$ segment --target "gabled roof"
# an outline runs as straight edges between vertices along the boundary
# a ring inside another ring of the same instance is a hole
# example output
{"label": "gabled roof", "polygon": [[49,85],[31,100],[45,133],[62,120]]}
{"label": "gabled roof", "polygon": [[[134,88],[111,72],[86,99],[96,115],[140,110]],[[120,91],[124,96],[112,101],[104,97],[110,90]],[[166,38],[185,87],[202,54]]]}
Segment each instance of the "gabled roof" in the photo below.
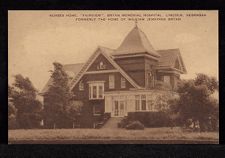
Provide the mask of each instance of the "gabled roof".
{"label": "gabled roof", "polygon": [[[63,65],[63,69],[65,70],[69,77],[71,77],[71,79],[78,74],[78,73],[84,64],[83,63],[80,63],[76,64],[69,64]],[[47,91],[49,87],[52,83],[53,82],[52,78],[50,78],[47,83],[44,87],[41,92],[42,94],[47,92]]]}
{"label": "gabled roof", "polygon": [[125,72],[124,71],[110,56],[109,54],[110,54],[114,51],[111,49],[109,49],[105,47],[101,47],[99,46],[95,52],[94,52],[83,66],[80,71],[73,79],[71,82],[71,91],[77,83],[88,69],[98,56],[100,54],[101,54],[115,67],[128,82],[136,88],[140,88],[142,87],[138,86],[136,82]]}
{"label": "gabled roof", "polygon": [[176,60],[178,59],[179,62],[182,68],[182,70],[185,74],[186,73],[186,69],[181,56],[180,51],[179,49],[167,49],[165,50],[157,50],[157,52],[162,56],[159,59],[158,65],[156,66],[163,67],[170,67],[174,68]]}
{"label": "gabled roof", "polygon": [[153,46],[152,46],[144,32],[140,30],[136,25],[128,34],[125,38],[121,45],[115,51],[113,54],[114,55],[130,54],[137,53],[142,53],[146,52],[151,55],[155,57],[160,57],[160,54],[156,51],[154,50]]}

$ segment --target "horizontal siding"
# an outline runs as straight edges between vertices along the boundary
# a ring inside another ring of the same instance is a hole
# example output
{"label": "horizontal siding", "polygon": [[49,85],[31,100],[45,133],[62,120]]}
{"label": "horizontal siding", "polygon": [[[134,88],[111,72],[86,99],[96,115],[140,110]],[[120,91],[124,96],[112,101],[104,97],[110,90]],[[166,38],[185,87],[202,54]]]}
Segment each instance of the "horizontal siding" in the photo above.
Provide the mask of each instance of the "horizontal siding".
{"label": "horizontal siding", "polygon": [[137,57],[135,58],[131,58],[117,59],[115,60],[120,67],[135,81],[138,85],[144,87],[145,85],[145,61],[144,57]]}
{"label": "horizontal siding", "polygon": [[[128,90],[131,88],[135,88],[126,80],[126,88],[121,88],[121,74],[119,73],[106,73],[104,74],[87,74],[83,76],[80,80],[80,81],[82,80],[84,84],[84,90],[82,91],[79,90],[79,81],[77,84],[74,88],[73,91],[75,93],[76,97],[76,99],[88,99],[89,97],[89,87],[88,82],[91,81],[105,81],[104,86],[104,90],[107,91]],[[115,88],[113,89],[109,89],[109,74],[114,74],[115,76]]]}

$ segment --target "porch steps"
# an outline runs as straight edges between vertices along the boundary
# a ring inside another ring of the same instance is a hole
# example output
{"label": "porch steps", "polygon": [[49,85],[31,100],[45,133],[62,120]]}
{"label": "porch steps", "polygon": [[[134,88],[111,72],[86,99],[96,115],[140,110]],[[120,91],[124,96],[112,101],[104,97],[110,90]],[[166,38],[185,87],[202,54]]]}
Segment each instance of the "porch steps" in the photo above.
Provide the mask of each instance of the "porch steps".
{"label": "porch steps", "polygon": [[113,129],[118,128],[118,123],[124,118],[122,117],[111,117],[105,124],[102,128]]}

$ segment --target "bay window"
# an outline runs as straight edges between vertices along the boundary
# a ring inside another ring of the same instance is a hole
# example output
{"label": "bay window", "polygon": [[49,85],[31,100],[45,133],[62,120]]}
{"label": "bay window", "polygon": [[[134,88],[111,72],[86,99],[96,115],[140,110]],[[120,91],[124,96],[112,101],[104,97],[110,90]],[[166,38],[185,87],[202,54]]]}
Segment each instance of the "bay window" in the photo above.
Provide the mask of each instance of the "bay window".
{"label": "bay window", "polygon": [[104,99],[104,82],[102,81],[98,81],[94,82],[89,82],[89,98],[90,100],[99,99]]}

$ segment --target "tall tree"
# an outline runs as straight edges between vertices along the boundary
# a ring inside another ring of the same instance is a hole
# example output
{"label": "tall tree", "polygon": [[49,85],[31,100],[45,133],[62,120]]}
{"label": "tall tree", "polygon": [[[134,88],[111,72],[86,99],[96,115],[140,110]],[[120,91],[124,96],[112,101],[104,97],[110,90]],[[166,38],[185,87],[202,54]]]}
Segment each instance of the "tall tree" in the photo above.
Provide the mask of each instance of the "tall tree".
{"label": "tall tree", "polygon": [[64,71],[63,67],[64,66],[59,63],[55,62],[53,63],[54,67],[54,71],[51,71],[51,75],[52,83],[49,87],[49,88],[44,97],[45,97],[45,104],[44,108],[45,118],[45,124],[52,127],[61,126],[66,123],[64,121],[67,117],[66,115],[68,107],[71,105],[71,100],[73,96],[74,95],[70,92],[69,83],[69,77],[65,71]]}
{"label": "tall tree", "polygon": [[201,131],[207,130],[208,127],[209,129],[209,124],[210,118],[213,118],[218,120],[218,116],[216,112],[218,109],[218,104],[216,100],[211,97],[211,94],[217,89],[218,85],[216,80],[215,79],[204,74],[198,74],[196,78],[193,80],[183,81],[180,85],[178,89],[178,90],[180,97],[178,101],[177,102],[177,107],[176,111],[178,111],[182,119],[185,121],[189,119],[192,119],[194,123],[199,122],[200,127]]}
{"label": "tall tree", "polygon": [[196,79],[195,77],[194,83],[196,86],[201,85],[206,85],[210,93],[211,94],[213,94],[217,89],[218,91],[218,82],[216,78],[215,77],[211,77],[207,75],[202,73],[198,73]]}
{"label": "tall tree", "polygon": [[[13,83],[13,87],[9,87],[9,93],[12,104],[14,105],[17,110],[17,114],[16,117],[17,123],[20,128],[29,128],[38,127],[40,119],[41,119],[40,112],[42,108],[42,106],[41,102],[36,99],[37,91],[34,87],[28,77],[24,78],[22,75],[18,74],[19,75],[15,75],[15,82]],[[10,102],[9,106],[11,104]]]}

